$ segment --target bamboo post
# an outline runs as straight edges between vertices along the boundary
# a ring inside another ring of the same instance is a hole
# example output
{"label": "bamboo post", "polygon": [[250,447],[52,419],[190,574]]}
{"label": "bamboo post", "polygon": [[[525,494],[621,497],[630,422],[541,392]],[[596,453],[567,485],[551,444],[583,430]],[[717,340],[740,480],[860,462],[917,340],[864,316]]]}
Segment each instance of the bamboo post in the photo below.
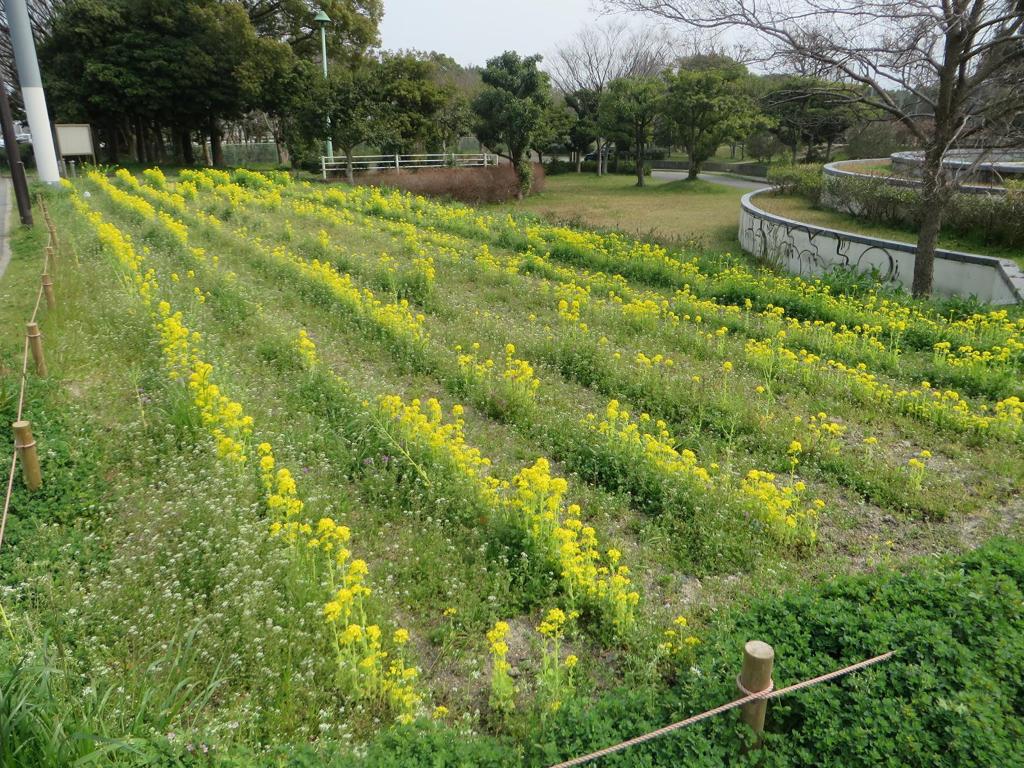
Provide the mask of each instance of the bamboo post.
{"label": "bamboo post", "polygon": [[52,310],[55,308],[56,304],[54,289],[52,280],[48,272],[44,272],[42,276],[42,285],[48,309]]}
{"label": "bamboo post", "polygon": [[17,450],[19,459],[22,465],[24,481],[30,491],[35,491],[41,486],[42,482],[36,442],[33,438],[30,421],[15,421],[12,425],[15,437],[15,446]]}
{"label": "bamboo post", "polygon": [[[46,245],[46,257],[47,271],[53,274],[57,272],[55,260],[55,250],[52,245]],[[55,239],[51,238],[54,243]]]}
{"label": "bamboo post", "polygon": [[[772,687],[772,674],[774,658],[774,649],[766,643],[757,640],[747,641],[744,647],[742,670],[737,681],[739,689],[746,695],[763,691]],[[760,745],[763,732],[768,700],[762,699],[749,702],[741,706],[741,720],[752,728],[756,735],[756,744]]]}
{"label": "bamboo post", "polygon": [[37,376],[44,378],[47,376],[47,369],[44,356],[42,344],[42,336],[36,322],[27,323],[27,333],[33,358],[35,363]]}

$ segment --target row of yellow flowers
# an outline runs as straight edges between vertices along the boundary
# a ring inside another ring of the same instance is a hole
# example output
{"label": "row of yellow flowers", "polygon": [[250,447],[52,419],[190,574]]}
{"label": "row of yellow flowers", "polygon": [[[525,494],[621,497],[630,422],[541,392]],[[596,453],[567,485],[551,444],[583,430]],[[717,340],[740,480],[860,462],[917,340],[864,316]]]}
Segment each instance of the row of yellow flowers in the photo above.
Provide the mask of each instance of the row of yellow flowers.
{"label": "row of yellow flowers", "polygon": [[[803,503],[792,485],[776,485],[774,475],[754,470],[741,482],[732,484],[731,492],[745,501],[754,498],[763,504],[763,521],[776,538],[790,542],[807,543],[814,542],[818,502]],[[476,456],[466,453],[460,423],[443,424],[439,406],[436,401],[429,402],[424,412],[418,400],[407,406],[396,397],[387,399],[382,405],[392,418],[402,424],[421,440],[421,447],[447,446],[451,453],[449,457],[458,472],[480,482],[483,477],[480,495],[487,499],[495,490],[493,479],[480,475]],[[526,396],[538,385],[527,362],[512,357],[515,347],[509,344],[502,380],[527,383]],[[459,367],[465,377],[486,382],[494,370],[493,360],[478,361],[474,355],[457,348]],[[559,303],[560,314],[571,320],[578,320],[579,307],[587,301],[588,291],[573,285],[558,287],[565,296]],[[663,447],[661,457],[675,450],[669,443],[662,444],[656,438],[648,444]],[[644,307],[645,301],[631,302],[625,307]],[[657,318],[661,316],[661,308],[656,306],[652,310]],[[726,484],[721,482],[716,491],[724,491]],[[673,467],[678,470],[685,462],[680,462]]]}
{"label": "row of yellow flowers", "polygon": [[424,315],[413,312],[407,298],[396,302],[389,302],[378,298],[370,289],[357,286],[349,274],[341,272],[330,263],[316,259],[307,261],[283,245],[269,246],[255,235],[243,229],[234,230],[234,235],[245,241],[262,256],[327,289],[335,300],[360,322],[366,323],[394,344],[416,355],[423,353],[429,337],[424,325]]}
{"label": "row of yellow flowers", "polygon": [[[364,560],[353,559],[347,545],[351,536],[349,529],[329,518],[321,518],[314,526],[303,518],[304,506],[291,471],[278,465],[272,446],[264,441],[257,446],[260,485],[271,517],[270,535],[282,537],[306,559],[312,552],[324,559],[327,568],[314,568],[312,572],[326,571],[331,596],[322,611],[335,643],[339,673],[347,690],[360,699],[385,706],[402,721],[411,721],[420,709],[421,698],[416,690],[417,668],[406,665],[401,650],[409,638],[407,630],[397,629],[390,640],[394,651],[385,650],[380,626],[369,623],[365,604],[372,591],[366,584],[368,569]],[[213,380],[213,365],[204,360],[200,350],[201,335],[185,325],[181,311],[175,312],[167,301],[156,301],[154,296],[158,286],[153,269],[144,269],[144,258],[133,246],[131,239],[75,195],[72,204],[91,226],[102,245],[113,254],[151,314],[159,338],[165,370],[172,379],[186,384],[204,426],[212,437],[219,457],[239,466],[249,462],[253,422],[240,403],[225,395]]]}
{"label": "row of yellow flowers", "polygon": [[[620,556],[616,549],[601,553],[594,530],[580,522],[581,509],[576,505],[565,506],[562,500],[566,487],[564,479],[550,477],[548,462],[542,459],[516,476],[512,483],[502,484],[486,472],[491,462],[465,443],[462,427],[461,406],[454,406],[453,421],[445,422],[440,404],[434,398],[425,403],[415,400],[407,404],[396,396],[379,398],[376,411],[383,417],[379,427],[424,475],[424,470],[410,454],[410,446],[430,457],[432,465],[448,467],[455,475],[468,478],[483,503],[507,515],[514,509],[513,520],[535,537],[535,541],[552,560],[560,564],[567,591],[572,598],[596,605],[604,611],[614,628],[624,630],[632,626],[639,595],[631,586],[627,568],[618,562]],[[501,379],[530,399],[539,384],[529,363],[516,357],[514,345],[508,345]],[[286,260],[300,268],[304,275],[315,279],[324,267],[334,269],[317,259],[307,262],[280,246],[271,249],[249,234],[247,239],[264,253],[279,261]],[[478,384],[486,384],[495,366],[457,350],[460,370]],[[307,365],[316,361],[312,342],[307,336],[300,340]],[[350,277],[333,272],[351,286]],[[238,237],[246,237],[247,233],[236,230]]]}
{"label": "row of yellow flowers", "polygon": [[825,360],[805,350],[794,351],[776,338],[761,341],[749,340],[744,349],[746,359],[768,375],[783,372],[805,380],[811,386],[840,384],[864,402],[887,407],[957,432],[987,434],[1018,440],[1024,439],[1024,401],[1015,396],[1005,398],[992,405],[985,403],[973,406],[955,390],[938,388],[925,381],[914,387],[897,387],[883,381],[863,364],[850,366],[833,359]]}
{"label": "row of yellow flowers", "polygon": [[[463,409],[460,405],[453,406],[448,420],[438,399],[404,401],[397,395],[383,395],[373,404],[363,401],[380,433],[398,454],[406,458],[427,484],[437,481],[454,482],[473,495],[486,513],[507,521],[526,532],[535,546],[550,562],[558,564],[564,589],[571,603],[591,606],[600,611],[613,629],[622,633],[634,626],[639,594],[632,585],[628,568],[619,562],[621,555],[615,548],[602,551],[595,530],[581,521],[582,511],[578,505],[566,505],[564,499],[569,484],[562,478],[551,475],[549,462],[544,457],[522,470],[510,481],[502,481],[491,474],[492,461],[465,442]],[[309,337],[301,337],[305,361],[312,369],[319,365]]]}
{"label": "row of yellow flowers", "polygon": [[616,234],[602,234],[533,223],[521,224],[512,218],[481,214],[469,208],[433,202],[422,197],[398,192],[385,193],[377,189],[356,188],[331,192],[330,201],[354,211],[412,222],[421,226],[439,228],[514,247],[552,253],[577,265],[632,272],[634,277],[662,277],[665,284],[713,299],[718,296],[745,295],[747,300],[770,313],[773,307],[793,307],[803,313],[818,311],[822,327],[834,324],[837,330],[875,337],[884,334],[890,349],[898,349],[905,339],[925,348],[944,341],[979,352],[992,351],[992,362],[1022,365],[1024,319],[1010,317],[1006,310],[994,310],[952,320],[875,292],[860,297],[835,294],[824,281],[753,272],[736,265],[708,275],[692,260],[675,259],[666,249]]}
{"label": "row of yellow flowers", "polygon": [[[765,309],[754,312],[749,297],[742,308],[695,297],[688,286],[678,292],[671,304],[658,294],[632,290],[622,276],[571,270],[551,264],[548,258],[528,250],[526,257],[515,264],[500,265],[492,254],[486,254],[497,263],[483,268],[511,272],[519,269],[551,274],[572,279],[580,278],[588,286],[592,283],[608,293],[610,301],[620,304],[625,315],[633,320],[660,317],[674,324],[693,323],[696,328],[706,327],[707,316],[730,319],[753,314],[774,324],[775,334],[762,341],[753,338],[745,348],[755,363],[763,363],[765,357],[757,353],[760,347],[790,335],[789,353],[811,361],[815,358],[802,345],[817,340],[816,348],[828,348],[832,354],[828,366],[836,371],[868,371],[864,363],[843,363],[842,359],[851,360],[872,356],[887,366],[894,366],[900,349],[884,345],[877,336],[881,326],[839,326],[834,322],[803,320],[786,316],[784,308],[769,304]],[[892,403],[901,411],[943,425],[953,425],[959,429],[984,430],[994,426],[1003,433],[1007,424],[1012,430],[1020,414],[1020,400],[1012,396],[997,402],[992,407],[982,406],[971,416],[971,405],[953,389],[945,388],[941,399],[931,393],[931,401],[923,407],[914,387],[905,388],[883,385],[894,392],[907,394],[897,398],[874,397],[875,402]],[[440,238],[442,247],[449,255],[457,249],[457,239],[430,228],[426,234],[431,243]],[[713,332],[703,331],[704,337],[721,349],[720,338],[728,329],[723,325]],[[333,190],[329,193],[315,193],[322,198],[342,201],[352,193]],[[333,215],[336,220],[348,211],[331,214],[328,206],[317,203],[314,210],[322,216]],[[373,194],[379,207],[390,198],[382,194]],[[990,358],[993,354],[974,351],[974,357]],[[964,366],[953,358],[949,366]],[[806,369],[797,370],[801,379],[806,375]],[[414,226],[406,222],[396,223],[406,228]],[[947,418],[947,412],[954,407],[953,418]],[[969,417],[964,419],[965,408]]]}
{"label": "row of yellow flowers", "polygon": [[[795,350],[789,345],[786,330],[779,330],[775,335],[762,340],[747,339],[742,349],[745,359],[770,382],[778,376],[785,375],[812,388],[840,383],[860,399],[960,432],[981,432],[1021,439],[1024,435],[1024,401],[1014,395],[991,404],[985,403],[973,405],[955,390],[948,388],[936,388],[926,381],[911,387],[899,387],[882,380],[864,364],[848,365],[834,358],[825,359],[802,348]],[[723,356],[722,338],[729,333],[724,325],[712,330],[701,315],[677,315],[665,299],[659,304],[648,298],[636,298],[627,302],[616,294],[607,299],[594,299],[587,288],[573,282],[554,286],[560,318],[586,331],[590,326],[581,318],[597,319],[604,313],[621,314],[633,327],[651,332],[673,328],[688,322],[707,330],[685,336],[687,343],[698,344],[703,354]]]}
{"label": "row of yellow flowers", "polygon": [[[816,541],[818,513],[824,506],[822,499],[806,499],[806,485],[792,478],[789,483],[779,483],[775,474],[752,468],[739,481],[716,464],[702,466],[693,450],[678,448],[664,421],[654,419],[646,412],[634,417],[615,400],[610,400],[602,418],[589,413],[583,422],[594,436],[594,442],[604,444],[604,455],[614,457],[625,466],[632,466],[637,475],[656,485],[649,493],[662,497],[664,507],[682,501],[712,503],[745,515],[763,525],[770,536],[785,544],[810,545]],[[682,493],[683,499],[672,496],[673,492]]]}

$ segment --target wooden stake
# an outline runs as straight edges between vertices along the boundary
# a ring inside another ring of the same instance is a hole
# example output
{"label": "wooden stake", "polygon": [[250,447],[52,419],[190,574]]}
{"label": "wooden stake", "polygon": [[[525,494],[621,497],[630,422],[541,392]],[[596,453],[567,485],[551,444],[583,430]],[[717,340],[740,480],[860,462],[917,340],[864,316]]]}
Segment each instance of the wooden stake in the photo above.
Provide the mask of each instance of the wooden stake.
{"label": "wooden stake", "polygon": [[50,310],[54,309],[56,305],[55,295],[52,280],[49,274],[44,272],[42,276],[42,285],[47,305]]}
{"label": "wooden stake", "polygon": [[[745,643],[742,670],[737,683],[743,693],[755,693],[768,689],[771,684],[774,658],[774,649],[766,643],[754,640]],[[751,727],[757,736],[757,744],[760,745],[763,732],[767,705],[767,700],[756,700],[743,705],[741,709],[741,719]]]}
{"label": "wooden stake", "polygon": [[46,258],[47,270],[49,273],[56,274],[55,251],[53,247],[47,244],[46,249]]}
{"label": "wooden stake", "polygon": [[42,336],[39,330],[37,323],[27,323],[27,333],[33,358],[35,363],[37,376],[44,378],[47,376],[47,369],[44,356],[42,344]]}
{"label": "wooden stake", "polygon": [[12,424],[15,437],[15,446],[18,452],[18,458],[22,465],[24,481],[30,491],[35,491],[41,486],[42,482],[36,442],[33,438],[30,421],[17,421]]}

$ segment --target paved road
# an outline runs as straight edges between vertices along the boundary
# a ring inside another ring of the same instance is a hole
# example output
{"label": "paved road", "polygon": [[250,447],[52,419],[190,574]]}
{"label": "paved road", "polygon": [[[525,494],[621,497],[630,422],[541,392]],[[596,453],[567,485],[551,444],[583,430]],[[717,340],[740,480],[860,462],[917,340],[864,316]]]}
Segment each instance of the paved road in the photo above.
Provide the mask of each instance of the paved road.
{"label": "paved road", "polygon": [[[701,173],[698,178],[705,181],[745,190],[754,190],[766,188],[770,185],[765,182],[761,182],[715,173]],[[652,170],[652,177],[674,181],[688,178],[688,171],[662,170]]]}
{"label": "paved road", "polygon": [[0,177],[0,277],[1,279],[10,260],[10,251],[8,239],[9,235],[8,231],[11,214],[11,197],[12,191],[9,179]]}

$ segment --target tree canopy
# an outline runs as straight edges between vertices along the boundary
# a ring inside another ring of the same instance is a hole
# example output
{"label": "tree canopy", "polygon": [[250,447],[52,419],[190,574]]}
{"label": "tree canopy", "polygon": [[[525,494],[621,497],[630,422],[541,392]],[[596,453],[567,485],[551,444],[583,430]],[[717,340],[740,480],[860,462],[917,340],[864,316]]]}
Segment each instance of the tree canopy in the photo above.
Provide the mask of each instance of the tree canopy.
{"label": "tree canopy", "polygon": [[522,57],[517,53],[508,51],[500,56],[490,59],[481,73],[484,87],[473,101],[473,108],[477,117],[476,134],[481,143],[508,158],[516,170],[520,183],[520,196],[528,191],[531,181],[531,168],[526,154],[540,128],[550,100],[550,87],[548,75],[537,68],[542,58],[538,55]]}
{"label": "tree canopy", "polygon": [[663,79],[653,76],[620,77],[612,82],[601,98],[598,121],[606,135],[625,134],[633,145],[638,186],[644,186],[644,168],[647,146],[652,135],[656,119],[660,116],[665,88]]}
{"label": "tree canopy", "polygon": [[667,90],[664,108],[674,142],[686,150],[690,163],[689,178],[696,178],[703,162],[713,157],[719,146],[728,140],[737,140],[749,134],[756,125],[759,111],[745,86],[747,75],[745,67],[729,59],[701,57],[682,61],[677,72],[666,74]]}

